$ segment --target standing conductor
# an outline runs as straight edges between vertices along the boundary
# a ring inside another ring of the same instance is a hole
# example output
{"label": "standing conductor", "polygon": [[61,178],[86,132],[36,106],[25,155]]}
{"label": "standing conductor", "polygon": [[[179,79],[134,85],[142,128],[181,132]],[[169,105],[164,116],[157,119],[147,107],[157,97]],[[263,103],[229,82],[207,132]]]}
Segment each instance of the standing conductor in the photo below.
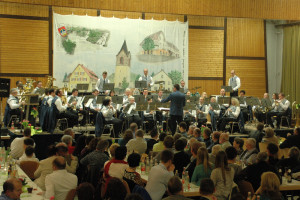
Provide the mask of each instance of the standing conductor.
{"label": "standing conductor", "polygon": [[231,86],[232,86],[233,92],[230,93],[230,95],[231,97],[238,96],[238,89],[239,89],[241,85],[240,78],[237,76],[236,75],[234,70],[232,70],[231,73],[231,78],[229,78],[228,85]]}
{"label": "standing conductor", "polygon": [[174,135],[177,127],[176,122],[179,124],[183,119],[183,108],[185,105],[185,95],[179,91],[180,89],[179,85],[177,84],[175,84],[173,89],[173,93],[170,94],[167,98],[162,100],[161,102],[164,103],[171,101],[170,110],[170,122],[169,122],[172,135]]}

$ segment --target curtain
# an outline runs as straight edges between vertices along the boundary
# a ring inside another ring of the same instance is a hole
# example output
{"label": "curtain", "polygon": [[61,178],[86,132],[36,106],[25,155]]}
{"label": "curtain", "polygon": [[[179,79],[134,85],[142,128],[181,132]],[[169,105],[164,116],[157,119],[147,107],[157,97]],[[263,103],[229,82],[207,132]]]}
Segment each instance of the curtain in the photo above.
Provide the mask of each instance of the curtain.
{"label": "curtain", "polygon": [[296,100],[299,104],[300,102],[300,26],[292,26],[290,27],[285,27],[284,30],[283,53],[282,79],[281,90],[286,96],[290,95],[288,99],[291,103],[292,104]]}

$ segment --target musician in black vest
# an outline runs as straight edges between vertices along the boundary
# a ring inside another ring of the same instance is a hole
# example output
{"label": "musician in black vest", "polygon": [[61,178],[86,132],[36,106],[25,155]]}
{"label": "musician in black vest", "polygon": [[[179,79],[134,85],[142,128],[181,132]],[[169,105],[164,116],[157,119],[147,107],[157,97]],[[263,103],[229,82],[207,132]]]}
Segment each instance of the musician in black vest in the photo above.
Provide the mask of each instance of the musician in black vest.
{"label": "musician in black vest", "polygon": [[83,117],[81,121],[80,120],[80,125],[83,126],[86,124],[86,117],[87,113],[86,110],[83,109],[83,107],[82,102],[79,106],[78,103],[79,100],[78,95],[78,89],[74,88],[72,91],[72,95],[67,98],[67,102],[69,103],[68,109],[73,115],[77,115],[78,117],[78,113],[82,114]]}
{"label": "musician in black vest", "polygon": [[209,109],[208,105],[205,105],[204,102],[204,97],[201,96],[199,99],[199,104],[196,105],[197,119],[198,124],[198,128],[199,128],[206,123],[207,119],[207,115],[209,111]]}
{"label": "musician in black vest", "polygon": [[241,84],[240,78],[237,76],[236,75],[234,70],[231,70],[231,78],[229,78],[228,85],[231,86],[232,86],[233,92],[230,93],[230,95],[231,97],[238,96],[238,89],[240,88]]}
{"label": "musician in black vest", "polygon": [[98,113],[101,109],[98,107],[97,102],[97,97],[99,93],[99,91],[95,89],[92,92],[92,94],[94,97],[92,102],[91,103],[89,109],[90,107],[91,119],[91,120],[93,123],[94,125],[96,122],[96,117]]}
{"label": "musician in black vest", "polygon": [[152,77],[149,75],[148,74],[148,70],[146,67],[144,70],[144,75],[142,75],[139,79],[139,81],[146,81],[147,83],[147,87],[149,91],[151,88],[154,84]]}
{"label": "musician in black vest", "polygon": [[178,84],[175,84],[173,89],[173,93],[170,94],[167,98],[162,100],[161,102],[164,103],[171,101],[170,110],[170,120],[169,125],[173,136],[175,134],[176,128],[177,127],[176,122],[179,124],[183,119],[183,107],[184,107],[186,102],[185,97],[185,95],[179,91],[180,89]]}
{"label": "musician in black vest", "polygon": [[7,101],[5,109],[4,117],[3,122],[4,122],[4,126],[8,126],[9,124],[10,119],[12,115],[18,115],[16,116],[21,117],[21,113],[20,106],[25,104],[25,102],[19,102],[19,100],[17,96],[18,94],[18,92],[16,88],[14,88],[10,90],[10,95]]}

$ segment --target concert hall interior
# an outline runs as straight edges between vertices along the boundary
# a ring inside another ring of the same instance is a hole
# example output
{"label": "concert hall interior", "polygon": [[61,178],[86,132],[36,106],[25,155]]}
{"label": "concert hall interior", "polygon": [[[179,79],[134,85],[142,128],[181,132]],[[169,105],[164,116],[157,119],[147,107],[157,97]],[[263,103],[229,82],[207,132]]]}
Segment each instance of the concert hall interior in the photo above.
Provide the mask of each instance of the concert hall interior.
{"label": "concert hall interior", "polygon": [[[1,171],[13,167],[27,178],[29,187],[34,188],[33,194],[25,189],[21,195],[22,199],[75,199],[123,199],[139,199],[133,196],[129,198],[129,193],[139,193],[143,199],[188,199],[183,197],[210,199],[249,199],[249,193],[251,199],[271,199],[263,189],[263,178],[266,172],[271,170],[259,171],[254,181],[244,178],[242,172],[249,173],[251,168],[264,160],[273,167],[281,182],[278,191],[271,191],[282,199],[300,199],[300,65],[300,1],[294,0],[111,0],[68,0],[62,1],[40,0],[0,0],[0,161]],[[218,172],[222,180],[231,177],[216,171],[220,165],[216,160],[223,156],[221,152],[226,152],[225,156],[233,170],[237,170],[230,164],[238,162],[241,172],[235,171],[231,189],[221,185],[215,180]],[[66,179],[75,180],[73,186],[67,182],[68,192],[56,188],[49,192],[47,174],[56,176],[53,171],[60,170],[63,165],[67,170]],[[8,172],[9,180],[0,176],[0,199],[19,199],[20,195],[11,194],[18,183],[13,177],[18,177]],[[108,193],[109,178],[120,178],[125,184],[127,192],[123,197]],[[154,177],[163,172],[150,169],[162,165],[173,174],[160,188]],[[32,161],[26,154],[27,148],[37,159],[35,167],[21,165],[21,160]],[[202,181],[209,185],[209,177],[216,187],[211,196],[201,189]],[[108,174],[117,165],[124,164],[122,176]],[[191,185],[176,183],[177,174],[182,179],[190,179]],[[50,171],[43,175],[37,173],[46,163]],[[114,152],[122,152],[127,152],[123,159],[116,159]],[[87,193],[94,193],[94,197],[80,196],[80,187]],[[40,162],[48,159],[51,144],[55,152],[47,163]],[[269,143],[275,144],[276,156],[272,157]],[[139,181],[132,180],[132,172],[140,172]],[[136,167],[129,166],[133,159],[140,159]],[[230,151],[235,151],[237,157],[230,161]],[[99,189],[98,180],[103,180],[103,191]],[[133,189],[138,184],[145,193]],[[175,195],[176,184],[183,186]],[[25,142],[30,137],[34,140],[32,145]],[[96,174],[102,169],[105,179]],[[203,169],[197,168],[202,162],[206,163]],[[298,154],[298,158],[292,161],[292,154]],[[91,155],[93,149],[102,153]],[[173,164],[165,158],[174,157]],[[283,164],[286,159],[291,159],[290,164]],[[289,184],[289,175],[295,182]],[[269,159],[263,158],[265,151]],[[13,185],[8,187],[4,182]],[[195,175],[196,170],[201,174]]]}

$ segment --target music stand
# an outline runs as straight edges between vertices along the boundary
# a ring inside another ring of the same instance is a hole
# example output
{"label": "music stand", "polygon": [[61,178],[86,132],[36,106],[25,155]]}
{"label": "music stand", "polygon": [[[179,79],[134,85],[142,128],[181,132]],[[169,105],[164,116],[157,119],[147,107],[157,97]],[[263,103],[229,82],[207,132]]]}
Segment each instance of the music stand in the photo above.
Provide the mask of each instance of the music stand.
{"label": "music stand", "polygon": [[206,105],[210,104],[210,98],[205,98],[204,103],[204,105]]}
{"label": "music stand", "polygon": [[83,101],[83,104],[85,104],[90,100],[88,99],[92,99],[96,97],[93,95],[86,95]]}
{"label": "music stand", "polygon": [[111,90],[109,91],[114,90],[114,83],[104,83],[103,88],[103,90]]}
{"label": "music stand", "polygon": [[116,103],[117,104],[122,104],[123,102],[123,97],[121,96],[112,96],[112,102]]}
{"label": "music stand", "polygon": [[270,99],[263,99],[265,98],[261,99],[261,105],[266,108],[268,108],[272,107],[272,103],[271,103]]}
{"label": "music stand", "polygon": [[231,92],[229,93],[233,92],[233,90],[232,86],[221,86],[221,89],[225,89],[225,92]]}
{"label": "music stand", "polygon": [[182,93],[184,93],[184,88],[180,88],[180,90],[178,90]]}
{"label": "music stand", "polygon": [[230,102],[230,97],[218,97],[218,104],[223,105],[224,104],[228,104],[229,106]]}
{"label": "music stand", "polygon": [[135,88],[139,88],[142,89],[147,88],[147,81],[135,81]]}
{"label": "music stand", "polygon": [[245,98],[243,97],[238,97],[238,100],[240,104],[245,104]]}
{"label": "music stand", "polygon": [[196,104],[192,103],[187,102],[184,107],[183,110],[195,110],[196,108],[195,109],[195,105]]}
{"label": "music stand", "polygon": [[215,102],[211,102],[210,105],[214,110],[220,110],[219,104]]}
{"label": "music stand", "polygon": [[103,100],[107,97],[105,96],[98,96],[97,99],[96,104],[103,104]]}

